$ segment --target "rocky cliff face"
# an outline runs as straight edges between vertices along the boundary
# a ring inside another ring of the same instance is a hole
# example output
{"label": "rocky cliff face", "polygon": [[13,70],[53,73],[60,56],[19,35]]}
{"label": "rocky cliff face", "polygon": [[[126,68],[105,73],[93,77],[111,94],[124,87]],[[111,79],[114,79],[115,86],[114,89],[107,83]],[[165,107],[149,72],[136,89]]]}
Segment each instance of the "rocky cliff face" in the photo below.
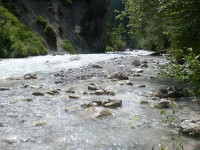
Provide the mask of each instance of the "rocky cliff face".
{"label": "rocky cliff face", "polygon": [[[26,24],[40,36],[47,47],[50,51],[54,51],[63,52],[62,44],[64,39],[69,39],[77,49],[79,53],[94,53],[105,52],[105,46],[106,38],[105,34],[106,32],[106,28],[105,23],[107,15],[107,10],[109,6],[109,0],[74,0],[70,4],[70,0],[4,0],[3,4],[12,12],[17,15],[20,20]],[[44,27],[40,26],[42,25],[35,22],[39,16],[42,16],[48,23],[50,31],[47,33],[44,32]],[[11,1],[13,6],[10,6],[10,1]]]}

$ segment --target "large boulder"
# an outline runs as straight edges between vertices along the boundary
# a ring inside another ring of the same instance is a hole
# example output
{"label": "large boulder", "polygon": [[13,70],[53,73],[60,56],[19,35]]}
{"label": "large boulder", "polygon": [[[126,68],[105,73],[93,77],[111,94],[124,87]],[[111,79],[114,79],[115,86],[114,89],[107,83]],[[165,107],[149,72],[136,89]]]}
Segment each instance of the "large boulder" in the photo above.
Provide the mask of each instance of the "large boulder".
{"label": "large boulder", "polygon": [[180,125],[180,132],[184,134],[198,136],[200,135],[200,120],[187,120],[183,121]]}

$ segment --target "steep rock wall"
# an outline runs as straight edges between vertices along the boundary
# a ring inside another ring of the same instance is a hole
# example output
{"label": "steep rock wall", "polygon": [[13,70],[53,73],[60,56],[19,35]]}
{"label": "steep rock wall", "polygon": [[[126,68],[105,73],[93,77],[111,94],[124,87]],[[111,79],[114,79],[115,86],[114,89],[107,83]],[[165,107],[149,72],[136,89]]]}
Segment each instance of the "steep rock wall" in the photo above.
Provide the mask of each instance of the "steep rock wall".
{"label": "steep rock wall", "polygon": [[[4,5],[12,12],[17,15],[20,20],[25,23],[40,36],[47,47],[51,51],[55,51],[62,52],[63,50],[62,45],[65,38],[70,40],[74,44],[77,49],[79,53],[96,53],[105,52],[106,32],[106,26],[105,24],[107,16],[107,12],[109,5],[109,0],[73,0],[72,4],[66,5],[63,0],[3,0]],[[53,31],[55,35],[51,37],[51,32],[48,34],[44,33],[44,28],[36,23],[37,16],[42,16],[47,20],[49,25],[53,27]],[[13,6],[8,6],[8,1],[12,1]]]}

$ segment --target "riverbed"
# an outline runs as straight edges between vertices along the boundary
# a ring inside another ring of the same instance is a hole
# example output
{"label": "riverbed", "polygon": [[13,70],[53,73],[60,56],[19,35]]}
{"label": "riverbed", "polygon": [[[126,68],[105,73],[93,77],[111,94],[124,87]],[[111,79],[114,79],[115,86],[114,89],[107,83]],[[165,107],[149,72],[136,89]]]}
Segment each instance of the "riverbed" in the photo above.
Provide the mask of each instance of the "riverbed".
{"label": "riverbed", "polygon": [[[165,56],[150,56],[151,52],[134,50],[130,52],[120,53],[95,54],[83,55],[72,55],[42,56],[19,59],[6,59],[0,61],[0,87],[3,89],[0,92],[0,135],[0,149],[5,150],[9,149],[20,150],[37,150],[92,149],[121,149],[146,150],[154,148],[158,150],[161,143],[167,146],[174,142],[176,143],[180,142],[186,150],[199,150],[200,146],[200,139],[181,135],[176,128],[165,123],[159,109],[153,107],[159,100],[153,99],[152,94],[163,88],[171,86],[180,86],[180,83],[171,79],[167,79],[159,78],[159,71],[157,67],[169,63]],[[180,119],[200,119],[199,115],[200,111],[199,105],[184,98],[179,98],[175,103],[179,110]],[[99,106],[93,102],[100,101],[104,101],[109,99],[120,100],[123,105],[113,108]],[[95,91],[89,90],[89,86],[94,86],[100,90],[98,92],[110,91],[110,93],[95,93]],[[104,113],[99,116],[91,108],[99,109],[100,108],[104,109]],[[171,140],[172,136],[175,140]]]}

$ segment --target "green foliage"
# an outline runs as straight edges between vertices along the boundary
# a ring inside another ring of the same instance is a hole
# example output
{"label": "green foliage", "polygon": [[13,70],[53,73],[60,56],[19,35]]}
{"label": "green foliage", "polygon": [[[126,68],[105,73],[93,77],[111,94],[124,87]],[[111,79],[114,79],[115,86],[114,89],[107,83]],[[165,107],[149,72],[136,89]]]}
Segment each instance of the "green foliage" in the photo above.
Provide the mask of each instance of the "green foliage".
{"label": "green foliage", "polygon": [[119,51],[125,49],[127,44],[126,45],[126,40],[125,35],[124,35],[126,31],[123,25],[121,24],[120,24],[116,27],[111,26],[113,25],[108,26],[107,37],[107,42],[106,51]]}
{"label": "green foliage", "polygon": [[24,25],[14,16],[6,9],[1,6],[0,7],[0,19],[1,17],[0,24],[0,57],[2,58],[15,57],[25,57],[33,55],[43,55],[47,53],[47,51],[43,44],[40,40],[35,33],[32,32],[29,28]]}
{"label": "green foliage", "polygon": [[62,0],[62,3],[67,6],[71,5],[72,4],[72,0]]}
{"label": "green foliage", "polygon": [[[199,19],[200,13],[199,7],[200,5],[200,1],[192,0],[178,0],[174,1],[170,0],[164,0],[160,1],[156,0],[124,0],[125,6],[125,10],[120,13],[117,19],[121,19],[128,15],[129,21],[128,25],[129,29],[129,33],[132,37],[136,39],[138,44],[141,48],[145,48],[155,50],[159,50],[169,48],[170,46],[175,49],[182,49],[192,47],[195,51],[200,49],[200,27],[199,29],[200,23],[200,17]],[[196,51],[197,54],[200,51]]]}
{"label": "green foliage", "polygon": [[[176,53],[174,51],[173,54],[176,54],[172,57],[171,58],[171,62],[166,68],[163,73],[164,75],[184,81],[188,81],[190,84],[191,85],[190,92],[195,95],[200,96],[200,55],[196,55],[192,49],[191,48],[187,49],[187,54],[185,54],[186,50],[177,50]],[[177,62],[177,58],[179,63],[180,59],[185,63],[181,64],[178,64]]]}
{"label": "green foliage", "polygon": [[[199,63],[200,45],[200,8],[200,1],[194,0],[164,0],[160,1],[156,0],[123,0],[125,6],[125,10],[120,13],[117,17],[118,19],[122,19],[127,16],[129,19],[128,25],[131,38],[136,40],[137,47],[147,49],[158,51],[165,49],[169,50],[172,49],[174,50],[170,52],[173,60],[166,70],[166,74],[170,77],[177,78],[181,80],[190,82],[192,89],[194,95],[200,95],[200,75],[199,77],[200,69]],[[192,49],[192,51],[188,51],[188,47]]]}
{"label": "green foliage", "polygon": [[63,46],[62,44],[63,49],[64,49],[70,53],[71,54],[77,54],[78,53],[77,50],[73,45],[68,39],[65,39],[63,42]]}
{"label": "green foliage", "polygon": [[44,17],[40,16],[39,15],[36,19],[36,23],[39,25],[42,25],[44,29],[46,27],[48,23],[46,19]]}

